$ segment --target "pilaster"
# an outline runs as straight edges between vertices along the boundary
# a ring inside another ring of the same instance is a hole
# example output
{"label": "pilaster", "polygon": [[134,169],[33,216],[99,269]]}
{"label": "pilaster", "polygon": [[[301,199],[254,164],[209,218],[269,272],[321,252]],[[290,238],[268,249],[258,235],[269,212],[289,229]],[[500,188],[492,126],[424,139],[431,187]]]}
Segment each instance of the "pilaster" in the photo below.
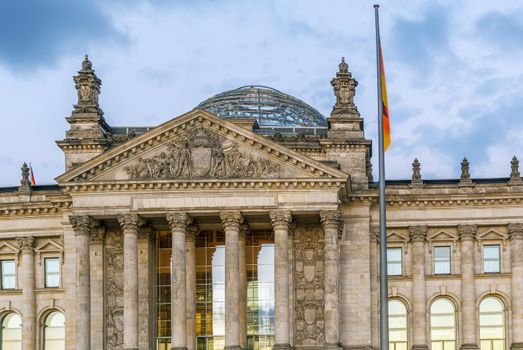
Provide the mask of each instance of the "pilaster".
{"label": "pilaster", "polygon": [[517,330],[523,330],[523,223],[514,223],[508,225],[508,229],[511,241],[512,273],[511,283],[512,305],[512,340],[511,349],[514,350],[518,349],[519,350],[523,349],[523,332]]}
{"label": "pilaster", "polygon": [[428,349],[427,341],[426,298],[425,271],[425,243],[427,230],[427,226],[410,226],[409,229],[410,237],[412,244],[412,291],[413,313],[413,350],[419,350]]}
{"label": "pilaster", "polygon": [[35,286],[35,271],[34,248],[34,238],[31,236],[26,236],[24,237],[18,237],[16,240],[19,248],[22,254],[21,263],[22,261],[22,267],[21,278],[19,280],[23,295],[22,315],[22,349],[32,349],[36,347],[36,309]]}

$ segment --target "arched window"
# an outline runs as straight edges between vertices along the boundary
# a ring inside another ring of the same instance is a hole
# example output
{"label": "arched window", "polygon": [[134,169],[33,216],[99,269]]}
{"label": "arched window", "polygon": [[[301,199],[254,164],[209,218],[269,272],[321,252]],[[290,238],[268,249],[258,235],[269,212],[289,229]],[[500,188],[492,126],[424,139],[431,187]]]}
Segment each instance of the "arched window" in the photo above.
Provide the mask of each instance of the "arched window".
{"label": "arched window", "polygon": [[21,350],[21,338],[22,340],[21,327],[22,321],[20,315],[13,313],[9,313],[2,319],[1,342],[0,350]]}
{"label": "arched window", "polygon": [[44,324],[43,334],[44,340],[44,350],[65,350],[65,318],[62,312],[54,311],[49,313],[45,319]]}
{"label": "arched window", "polygon": [[431,333],[432,350],[456,350],[456,325],[455,308],[452,302],[444,298],[439,298],[432,303],[430,311]]}
{"label": "arched window", "polygon": [[500,299],[493,297],[486,297],[480,304],[479,311],[480,309],[480,338],[481,350],[505,350],[505,319],[504,306]]}
{"label": "arched window", "polygon": [[404,303],[398,300],[392,299],[394,300],[389,300],[388,306],[389,314],[389,350],[407,350],[407,309]]}

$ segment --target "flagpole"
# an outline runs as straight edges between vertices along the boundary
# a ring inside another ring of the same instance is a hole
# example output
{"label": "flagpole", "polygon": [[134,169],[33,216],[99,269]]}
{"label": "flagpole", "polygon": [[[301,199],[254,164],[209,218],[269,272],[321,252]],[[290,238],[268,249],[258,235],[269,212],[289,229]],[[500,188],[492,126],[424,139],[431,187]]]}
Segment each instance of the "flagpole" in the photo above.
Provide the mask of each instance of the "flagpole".
{"label": "flagpole", "polygon": [[387,269],[387,247],[386,224],[386,218],[385,181],[384,141],[383,112],[382,79],[381,74],[381,48],[379,26],[379,5],[374,4],[375,14],[376,38],[377,83],[378,103],[378,122],[379,140],[378,144],[379,162],[379,226],[380,248],[380,341],[380,350],[389,350],[389,337],[388,314],[388,292]]}

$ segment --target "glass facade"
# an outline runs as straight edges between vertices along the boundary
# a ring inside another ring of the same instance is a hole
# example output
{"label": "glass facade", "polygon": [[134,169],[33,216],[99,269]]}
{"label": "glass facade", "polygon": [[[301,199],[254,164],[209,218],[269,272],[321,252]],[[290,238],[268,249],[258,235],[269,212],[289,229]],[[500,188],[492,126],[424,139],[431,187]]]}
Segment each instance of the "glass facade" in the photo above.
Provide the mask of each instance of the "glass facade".
{"label": "glass facade", "polygon": [[431,338],[432,350],[456,350],[456,325],[455,308],[453,303],[447,299],[441,298],[436,300],[432,303],[430,311],[431,333]]}
{"label": "glass facade", "polygon": [[407,342],[408,344],[407,325],[407,309],[404,303],[398,300],[389,300],[388,304],[389,320],[389,350],[408,350]]}
{"label": "glass facade", "polygon": [[13,313],[9,313],[4,317],[2,321],[1,340],[1,350],[21,350],[22,348],[21,344],[22,338],[22,322],[21,317],[17,314]]}
{"label": "glass facade", "polygon": [[44,325],[44,350],[65,350],[65,319],[64,315],[60,312],[52,312],[46,317]]}
{"label": "glass facade", "polygon": [[[195,315],[196,327],[196,346],[198,350],[216,349],[222,350],[225,344],[225,234],[220,231],[202,231],[197,236],[195,241],[196,279],[196,311]],[[247,309],[247,348],[256,350],[271,349],[274,342],[274,246],[272,232],[255,232],[246,236]],[[171,311],[170,292],[171,232],[160,232],[157,237],[156,258],[157,279],[156,284],[156,310],[157,314],[156,331],[156,349],[161,350],[171,350],[171,331],[170,327]]]}
{"label": "glass facade", "polygon": [[58,288],[60,285],[60,258],[45,258],[45,284],[46,288]]}
{"label": "glass facade", "polygon": [[434,248],[434,274],[451,274],[451,250],[450,246],[439,246]]}
{"label": "glass facade", "polygon": [[500,273],[500,245],[483,245],[483,255],[484,273]]}
{"label": "glass facade", "polygon": [[387,248],[387,274],[393,276],[398,276],[402,275],[402,249],[400,248]]}
{"label": "glass facade", "polygon": [[505,316],[503,303],[497,297],[487,297],[480,303],[480,350],[505,350]]}

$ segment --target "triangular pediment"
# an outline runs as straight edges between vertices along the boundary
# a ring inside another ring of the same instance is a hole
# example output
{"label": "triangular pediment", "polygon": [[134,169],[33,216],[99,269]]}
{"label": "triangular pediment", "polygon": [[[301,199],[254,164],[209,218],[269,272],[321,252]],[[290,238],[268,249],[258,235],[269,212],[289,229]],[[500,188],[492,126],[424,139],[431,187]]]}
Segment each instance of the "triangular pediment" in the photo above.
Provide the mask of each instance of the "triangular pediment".
{"label": "triangular pediment", "polygon": [[508,235],[499,231],[494,229],[491,229],[477,235],[477,239],[480,240],[504,240],[508,239]]}
{"label": "triangular pediment", "polygon": [[63,247],[54,241],[52,240],[45,240],[45,241],[34,249],[36,253],[37,252],[41,253],[46,252],[59,252],[63,251]]}
{"label": "triangular pediment", "polygon": [[433,234],[429,235],[428,240],[431,241],[454,241],[458,239],[458,237],[457,236],[443,230],[435,232]]}
{"label": "triangular pediment", "polygon": [[0,255],[13,254],[17,254],[19,251],[19,249],[12,245],[4,241],[3,241],[1,242],[0,243]]}
{"label": "triangular pediment", "polygon": [[402,242],[407,240],[406,237],[405,237],[399,233],[394,231],[390,231],[392,232],[387,233],[387,239],[389,242],[393,242],[393,241],[397,242],[400,241]]}
{"label": "triangular pediment", "polygon": [[109,150],[60,176],[56,180],[61,184],[69,182],[160,181],[170,180],[199,181],[227,179],[241,179],[260,180],[281,179],[347,180],[348,174],[327,166],[254,133],[202,110],[194,110],[161,125],[119,146]]}

